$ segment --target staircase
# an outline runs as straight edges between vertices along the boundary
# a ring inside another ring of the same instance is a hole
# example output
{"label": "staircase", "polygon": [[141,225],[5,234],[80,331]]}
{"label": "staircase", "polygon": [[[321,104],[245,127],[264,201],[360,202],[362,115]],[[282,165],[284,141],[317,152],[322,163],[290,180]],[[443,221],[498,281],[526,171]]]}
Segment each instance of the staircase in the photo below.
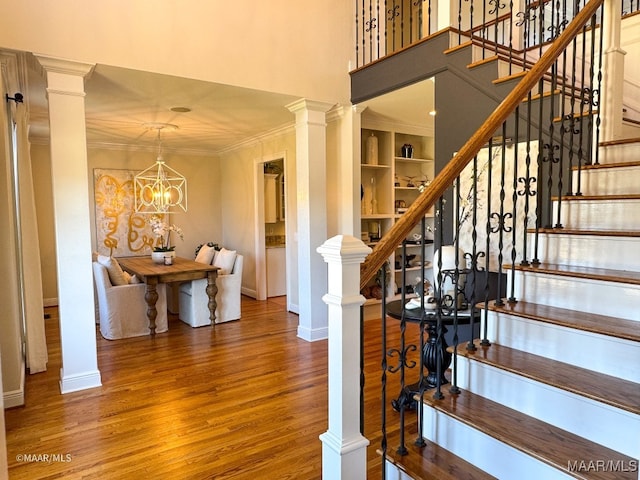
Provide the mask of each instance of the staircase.
{"label": "staircase", "polygon": [[[498,306],[490,303],[487,324],[491,346],[482,346],[479,341],[475,352],[468,351],[465,344],[458,347],[457,378],[461,391],[458,395],[447,392],[441,401],[425,394],[423,437],[457,457],[460,464],[470,464],[488,474],[470,474],[463,478],[537,479],[583,478],[594,479],[638,479],[640,449],[640,230],[640,142],[611,142],[599,148],[606,149],[606,164],[584,167],[583,195],[563,198],[562,228],[541,231],[537,256],[532,252],[528,258],[539,258],[540,264],[525,266],[518,265],[512,279],[517,302]],[[391,459],[399,468],[389,470],[387,479],[430,478],[424,473],[409,472],[401,456],[391,455]]]}
{"label": "staircase", "polygon": [[[507,297],[513,292],[514,302],[504,298],[501,306],[494,302],[478,305],[487,310],[481,330],[486,329],[490,347],[477,340],[473,351],[463,342],[456,348],[455,372],[460,393],[452,393],[443,385],[444,399],[438,399],[429,391],[424,394],[421,425],[425,446],[408,445],[408,454],[399,455],[394,449],[397,439],[390,437],[385,478],[393,480],[420,479],[595,479],[640,479],[640,138],[599,144],[599,164],[573,166],[573,186],[579,194],[553,198],[552,227],[529,231],[527,245],[530,262],[516,263],[508,278]],[[493,75],[496,88],[510,89],[519,76],[507,72],[501,54],[470,63],[468,68],[485,83]],[[570,90],[559,85],[563,95],[547,94],[559,86],[545,85],[545,94],[533,100],[543,102],[542,109],[558,113]],[[447,50],[446,54],[459,61],[474,47],[471,43]]]}

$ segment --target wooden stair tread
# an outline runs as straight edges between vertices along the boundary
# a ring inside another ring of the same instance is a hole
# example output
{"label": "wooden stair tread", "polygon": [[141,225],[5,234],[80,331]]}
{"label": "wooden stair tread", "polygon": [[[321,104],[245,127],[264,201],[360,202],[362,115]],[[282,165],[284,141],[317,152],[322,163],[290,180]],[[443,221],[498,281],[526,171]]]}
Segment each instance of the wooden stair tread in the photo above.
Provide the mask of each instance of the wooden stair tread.
{"label": "wooden stair tread", "polygon": [[636,137],[638,138],[630,138],[607,141],[604,141],[599,143],[600,146],[611,146],[629,144],[637,143],[640,144],[640,137]]}
{"label": "wooden stair tread", "polygon": [[504,313],[520,317],[566,327],[617,338],[640,342],[640,334],[639,323],[636,321],[568,309],[523,301],[513,302],[504,301],[504,305],[498,306],[493,302],[489,302],[487,308],[491,311]]}
{"label": "wooden stair tread", "polygon": [[632,162],[621,162],[615,163],[597,164],[583,165],[579,167],[574,165],[571,170],[593,170],[612,169],[628,167],[635,167],[640,166],[640,161],[634,161]]}
{"label": "wooden stair tread", "polygon": [[527,265],[529,266],[518,265],[514,266],[515,270],[526,271],[549,274],[563,276],[623,283],[640,285],[640,272],[634,271],[619,270],[596,268],[582,266],[562,265],[542,263],[538,265]]}
{"label": "wooden stair tread", "polygon": [[[636,200],[640,199],[640,194],[616,194],[614,195],[565,195],[560,198],[564,201],[600,201],[623,200]],[[558,200],[558,197],[552,197],[552,200]]]}
{"label": "wooden stair tread", "polygon": [[571,462],[595,459],[604,459],[631,465],[634,459],[546,423],[466,390],[457,395],[447,394],[444,399],[438,400],[429,395],[425,396],[424,403],[439,411],[444,413],[473,428],[562,471],[577,478],[585,478],[597,480],[616,480],[629,479],[637,480],[637,472],[590,471],[586,472],[570,472],[568,468]]}
{"label": "wooden stair tread", "polygon": [[475,340],[476,351],[468,351],[465,344],[458,345],[457,354],[530,379],[548,385],[636,414],[640,414],[640,389],[636,383],[557,361],[498,344],[494,344],[490,346],[482,346],[480,340]]}
{"label": "wooden stair tread", "polygon": [[[629,237],[640,237],[640,230],[600,230],[557,228],[540,228],[537,232],[547,234],[555,234],[593,236]],[[535,229],[528,229],[528,233],[535,233]]]}
{"label": "wooden stair tread", "polygon": [[[426,445],[422,448],[413,444],[417,435],[414,421],[410,423],[413,427],[407,426],[405,433],[406,437],[406,447],[408,451],[408,455],[401,455],[396,452],[399,443],[399,433],[388,435],[386,459],[405,472],[412,478],[418,480],[491,480],[495,478],[435,443],[425,440]],[[377,449],[378,454],[382,456],[382,451]]]}

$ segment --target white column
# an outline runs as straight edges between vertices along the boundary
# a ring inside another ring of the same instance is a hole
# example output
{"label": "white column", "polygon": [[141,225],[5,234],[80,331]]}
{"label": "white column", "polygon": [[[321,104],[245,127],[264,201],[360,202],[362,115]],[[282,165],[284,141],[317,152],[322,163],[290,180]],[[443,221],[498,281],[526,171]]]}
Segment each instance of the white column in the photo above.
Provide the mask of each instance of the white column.
{"label": "white column", "polygon": [[331,108],[330,104],[303,99],[286,106],[296,117],[296,157],[298,268],[299,310],[298,336],[309,341],[327,338],[327,308],[321,299],[326,287],[326,272],[322,260],[314,251],[327,237],[326,155],[326,112]]}
{"label": "white column", "polygon": [[360,265],[371,251],[362,241],[351,236],[338,235],[328,240],[318,249],[328,266],[328,293],[322,298],[328,306],[329,322],[328,361],[328,375],[329,389],[328,409],[329,429],[319,437],[323,443],[323,478],[335,480],[366,480],[367,470],[366,448],[370,443],[360,432],[360,347],[360,308],[366,299],[360,294]]}
{"label": "white column", "polygon": [[62,359],[60,390],[64,393],[100,386],[101,379],[97,364],[97,357],[93,281],[91,263],[91,251],[89,195],[84,97],[84,79],[92,70],[95,65],[68,61],[50,57],[36,55],[46,74],[50,130],[50,148],[57,259],[57,275]]}
{"label": "white column", "polygon": [[625,52],[621,47],[620,37],[621,31],[621,8],[619,0],[605,0],[603,7],[603,64],[602,68],[603,74],[600,103],[602,122],[601,126],[600,141],[609,141],[619,139],[623,137],[622,125],[623,109],[624,61]]}

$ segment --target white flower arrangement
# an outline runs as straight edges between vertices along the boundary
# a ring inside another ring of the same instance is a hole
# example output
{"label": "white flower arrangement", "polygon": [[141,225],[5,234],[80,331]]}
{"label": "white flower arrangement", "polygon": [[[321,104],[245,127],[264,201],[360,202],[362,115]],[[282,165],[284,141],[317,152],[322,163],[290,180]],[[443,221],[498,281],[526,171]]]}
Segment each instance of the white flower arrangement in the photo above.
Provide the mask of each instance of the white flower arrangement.
{"label": "white flower arrangement", "polygon": [[175,246],[171,246],[170,240],[171,232],[173,232],[180,237],[181,240],[184,240],[184,235],[182,229],[174,224],[168,225],[159,215],[153,215],[149,218],[148,222],[154,235],[157,237],[156,246],[153,248],[154,252],[166,252],[175,250]]}

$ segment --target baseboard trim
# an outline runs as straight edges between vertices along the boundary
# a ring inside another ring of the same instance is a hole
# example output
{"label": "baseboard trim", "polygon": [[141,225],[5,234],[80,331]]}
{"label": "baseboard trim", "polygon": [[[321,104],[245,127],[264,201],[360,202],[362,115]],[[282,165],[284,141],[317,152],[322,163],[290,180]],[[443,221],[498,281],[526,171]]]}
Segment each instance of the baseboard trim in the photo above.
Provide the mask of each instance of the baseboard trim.
{"label": "baseboard trim", "polygon": [[326,327],[319,329],[312,330],[305,327],[298,326],[297,336],[302,339],[311,342],[325,340],[328,338],[328,327]]}
{"label": "baseboard trim", "polygon": [[60,368],[60,390],[62,394],[98,387],[102,386],[100,371],[98,370],[83,373],[74,375],[65,376],[63,368]]}
{"label": "baseboard trim", "polygon": [[20,370],[21,374],[20,379],[20,385],[18,389],[11,391],[3,392],[3,400],[4,408],[9,408],[23,406],[25,403],[25,393],[26,371],[26,365],[24,355],[21,360]]}
{"label": "baseboard trim", "polygon": [[257,299],[257,291],[253,289],[250,289],[245,287],[241,287],[241,293],[252,298]]}

